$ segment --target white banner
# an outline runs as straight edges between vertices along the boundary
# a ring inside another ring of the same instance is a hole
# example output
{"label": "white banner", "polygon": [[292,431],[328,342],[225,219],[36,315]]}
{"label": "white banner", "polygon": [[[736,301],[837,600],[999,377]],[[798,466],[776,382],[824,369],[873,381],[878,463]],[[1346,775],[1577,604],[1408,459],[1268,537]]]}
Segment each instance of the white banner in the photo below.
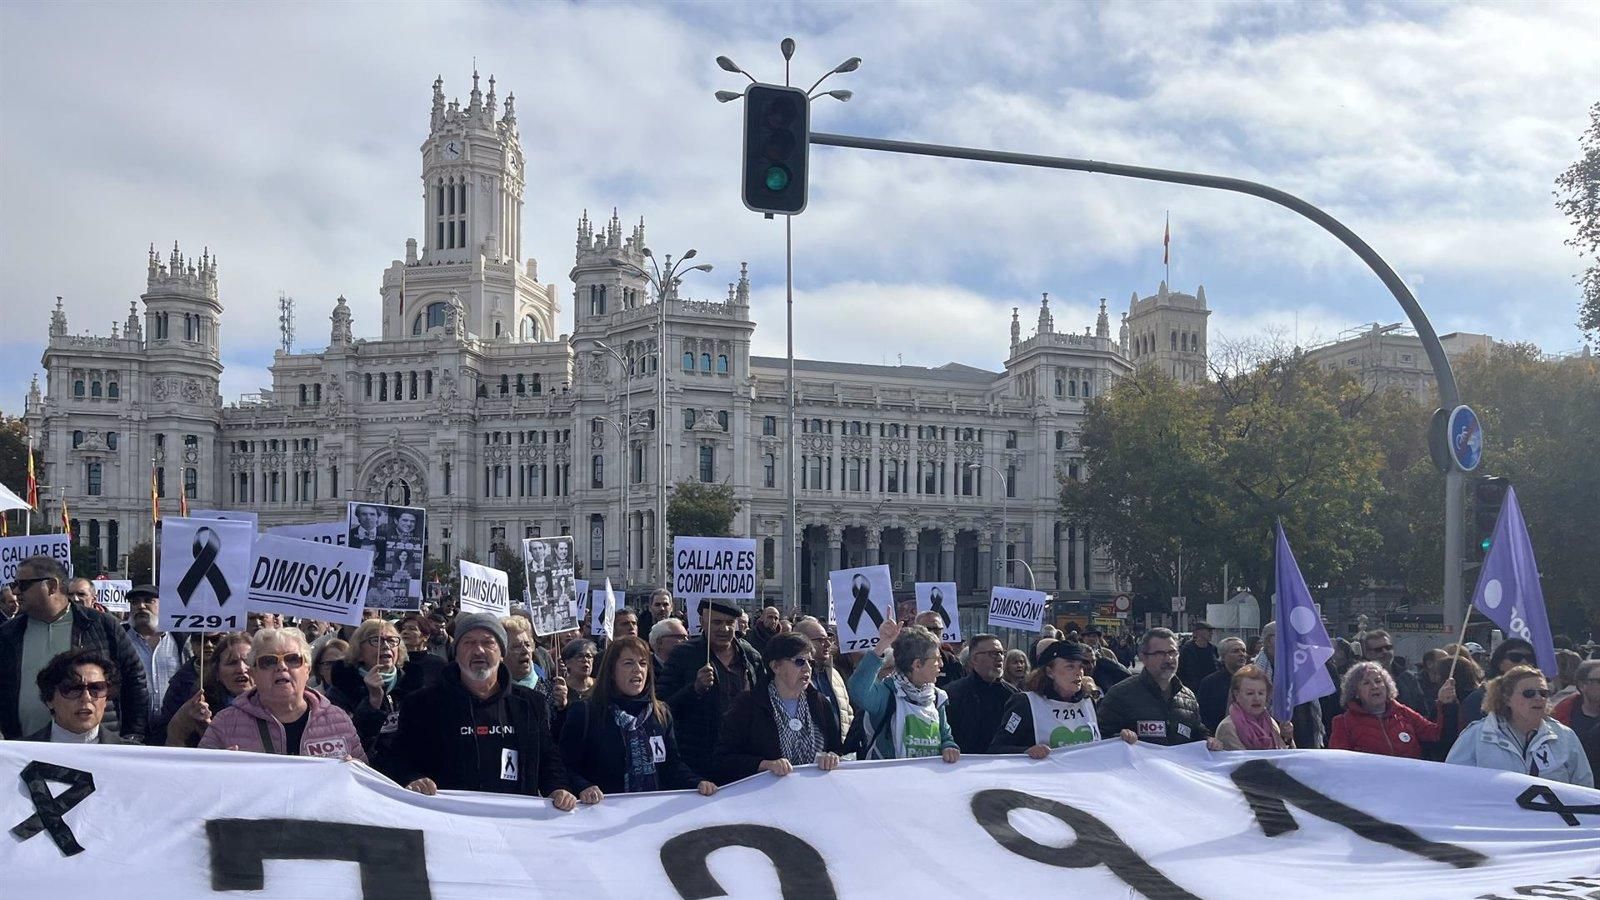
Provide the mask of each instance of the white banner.
{"label": "white banner", "polygon": [[839,651],[847,653],[874,649],[878,641],[878,632],[886,616],[895,616],[891,574],[888,565],[876,565],[829,572],[830,597],[833,604]]}
{"label": "white banner", "polygon": [[272,526],[266,529],[264,533],[277,536],[313,541],[340,546],[348,546],[348,537],[349,533],[347,523],[341,520],[331,522],[297,525]]}
{"label": "white banner", "polygon": [[23,560],[36,555],[50,555],[64,566],[70,579],[73,575],[71,556],[71,538],[65,534],[42,534],[30,536],[0,538],[0,584],[9,584],[16,579],[16,569]]}
{"label": "white banner", "polygon": [[272,534],[258,535],[253,546],[254,560],[251,571],[247,607],[248,611],[276,613],[347,625],[359,625],[364,611],[373,564],[373,550],[356,549]]}
{"label": "white banner", "polygon": [[[325,898],[480,900],[490,897],[670,898],[675,897],[1140,897],[1167,900],[1238,898],[1352,898],[1589,897],[1600,884],[1600,792],[1511,773],[1337,751],[1208,752],[1199,743],[1166,749],[1112,740],[1058,750],[1039,762],[1019,755],[843,764],[831,774],[806,766],[785,777],[758,774],[705,799],[689,791],[606,796],[602,803],[561,814],[540,798],[449,792],[431,798],[405,791],[361,764],[322,759],[204,750],[0,742],[0,822],[44,826],[0,841],[7,898],[248,896],[254,900]],[[36,802],[25,785],[36,777],[57,800]],[[860,809],[901,811],[863,817]]]}
{"label": "white banner", "polygon": [[510,614],[509,582],[508,574],[501,570],[464,560],[459,560],[459,589],[458,593],[460,609],[462,613],[485,613],[504,618]]}
{"label": "white banner", "polygon": [[698,605],[702,599],[754,599],[757,586],[757,556],[755,538],[676,537],[673,541],[673,595],[686,606],[688,614],[688,632],[692,635],[700,632]]}
{"label": "white banner", "polygon": [[574,584],[573,615],[580,620],[589,608],[591,593],[589,580],[584,579],[575,579]]}
{"label": "white banner", "polygon": [[96,601],[106,610],[114,614],[125,614],[130,610],[127,594],[133,587],[131,580],[97,579],[92,582],[96,593]]}
{"label": "white banner", "polygon": [[216,519],[248,522],[253,533],[259,530],[259,514],[253,511],[234,510],[197,509],[190,511],[190,518],[205,519]]}
{"label": "white banner", "polygon": [[254,553],[255,529],[246,521],[173,517],[162,520],[158,583],[162,586],[161,631],[240,631],[245,629],[247,596]]}
{"label": "white banner", "polygon": [[1042,630],[1043,617],[1048,598],[1044,592],[1008,587],[994,586],[992,590],[988,613],[988,628],[1008,627],[1037,633]]}
{"label": "white banner", "polygon": [[963,639],[957,607],[957,587],[955,582],[916,582],[914,586],[915,592],[916,608],[919,615],[930,611],[938,613],[945,624],[941,633],[941,642],[950,644],[961,643]]}

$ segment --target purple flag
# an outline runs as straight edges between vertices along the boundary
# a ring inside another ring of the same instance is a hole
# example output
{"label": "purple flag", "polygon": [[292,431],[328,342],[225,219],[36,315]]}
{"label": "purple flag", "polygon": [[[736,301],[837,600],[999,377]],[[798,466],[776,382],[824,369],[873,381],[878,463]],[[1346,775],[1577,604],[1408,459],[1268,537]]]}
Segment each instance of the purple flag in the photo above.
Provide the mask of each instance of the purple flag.
{"label": "purple flag", "polygon": [[1296,705],[1315,700],[1336,690],[1325,663],[1333,656],[1332,644],[1290,548],[1280,520],[1277,524],[1275,563],[1276,578],[1275,613],[1276,629],[1275,638],[1272,709],[1274,717],[1282,721],[1289,720]]}
{"label": "purple flag", "polygon": [[1557,675],[1556,656],[1532,545],[1513,488],[1508,488],[1491,540],[1491,547],[1482,567],[1479,580],[1473,596],[1473,606],[1497,625],[1507,637],[1520,637],[1533,645],[1539,666],[1549,679]]}

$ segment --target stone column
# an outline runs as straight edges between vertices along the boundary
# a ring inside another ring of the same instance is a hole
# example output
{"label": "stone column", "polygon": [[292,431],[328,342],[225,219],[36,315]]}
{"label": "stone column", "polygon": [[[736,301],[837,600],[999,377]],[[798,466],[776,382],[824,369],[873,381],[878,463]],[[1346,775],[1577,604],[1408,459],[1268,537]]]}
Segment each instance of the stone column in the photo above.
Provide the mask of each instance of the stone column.
{"label": "stone column", "polygon": [[877,565],[884,563],[881,544],[882,540],[881,530],[874,526],[869,526],[865,529],[866,545],[866,565]]}
{"label": "stone column", "polygon": [[827,525],[828,541],[828,554],[826,560],[826,569],[823,574],[826,578],[826,572],[843,568],[843,542],[844,530],[842,526],[834,525]]}
{"label": "stone column", "polygon": [[956,581],[955,550],[957,532],[953,529],[946,528],[939,531],[941,540],[940,545],[940,557],[939,580],[946,581]]}

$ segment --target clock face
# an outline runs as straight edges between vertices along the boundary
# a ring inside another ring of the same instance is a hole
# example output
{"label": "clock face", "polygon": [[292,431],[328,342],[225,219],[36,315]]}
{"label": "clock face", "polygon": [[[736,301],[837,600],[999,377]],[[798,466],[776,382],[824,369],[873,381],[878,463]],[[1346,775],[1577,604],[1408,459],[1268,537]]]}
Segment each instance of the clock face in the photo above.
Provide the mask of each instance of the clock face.
{"label": "clock face", "polygon": [[451,140],[446,143],[443,150],[444,157],[448,160],[456,160],[460,158],[461,154],[461,145],[459,141]]}

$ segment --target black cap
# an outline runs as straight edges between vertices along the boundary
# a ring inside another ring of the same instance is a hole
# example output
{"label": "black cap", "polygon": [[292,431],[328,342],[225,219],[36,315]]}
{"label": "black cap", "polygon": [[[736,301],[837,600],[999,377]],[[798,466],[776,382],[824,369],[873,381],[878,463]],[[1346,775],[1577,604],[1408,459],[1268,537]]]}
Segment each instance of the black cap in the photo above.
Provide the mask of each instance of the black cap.
{"label": "black cap", "polygon": [[159,592],[157,587],[153,585],[140,585],[133,588],[126,593],[125,598],[130,601],[138,597],[143,596],[159,599]]}
{"label": "black cap", "polygon": [[702,615],[709,610],[717,612],[737,618],[744,612],[735,604],[725,599],[704,598],[699,601],[697,609]]}
{"label": "black cap", "polygon": [[1046,647],[1039,655],[1036,665],[1040,667],[1046,666],[1055,659],[1075,660],[1087,665],[1094,663],[1096,659],[1094,651],[1086,645],[1071,641],[1059,641]]}
{"label": "black cap", "polygon": [[1102,630],[1096,626],[1092,626],[1082,632],[1083,636],[1103,636]]}
{"label": "black cap", "polygon": [[1191,632],[1202,630],[1213,631],[1215,630],[1212,625],[1202,620],[1192,623],[1190,630]]}

